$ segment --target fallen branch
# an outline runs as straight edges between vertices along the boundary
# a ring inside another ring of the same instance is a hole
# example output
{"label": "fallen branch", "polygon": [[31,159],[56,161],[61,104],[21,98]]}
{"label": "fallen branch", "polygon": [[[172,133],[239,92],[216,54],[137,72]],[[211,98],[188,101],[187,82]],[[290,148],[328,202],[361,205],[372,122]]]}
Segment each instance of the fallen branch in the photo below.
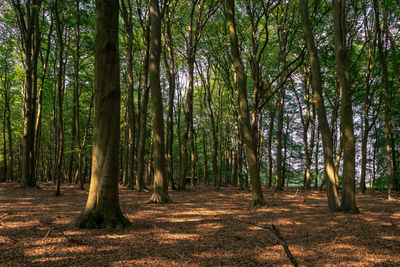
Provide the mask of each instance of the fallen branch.
{"label": "fallen branch", "polygon": [[273,224],[269,225],[260,224],[249,221],[245,221],[240,219],[234,218],[237,220],[244,223],[256,226],[263,229],[272,230],[276,237],[277,237],[280,244],[284,249],[284,250],[291,262],[292,262],[293,266],[297,267],[298,265],[297,261],[296,260],[290,250],[283,237],[280,233],[280,232]]}

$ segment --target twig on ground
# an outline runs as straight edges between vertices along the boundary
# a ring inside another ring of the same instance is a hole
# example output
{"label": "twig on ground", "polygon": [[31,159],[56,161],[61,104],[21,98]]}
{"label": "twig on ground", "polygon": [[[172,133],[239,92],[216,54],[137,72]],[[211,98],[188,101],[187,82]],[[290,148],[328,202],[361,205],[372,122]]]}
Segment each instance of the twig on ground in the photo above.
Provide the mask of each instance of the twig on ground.
{"label": "twig on ground", "polygon": [[339,236],[339,234],[337,234],[337,235],[333,241],[332,240],[332,244],[334,244]]}
{"label": "twig on ground", "polygon": [[286,243],[286,242],[280,232],[273,224],[269,225],[255,223],[250,221],[245,221],[240,219],[234,218],[237,220],[244,223],[256,226],[263,229],[272,230],[276,237],[277,237],[280,244],[284,249],[285,252],[293,265],[293,266],[297,267],[298,265],[297,261],[296,260],[290,250]]}
{"label": "twig on ground", "polygon": [[52,230],[52,227],[50,227],[48,231],[42,240],[43,241],[49,236]]}

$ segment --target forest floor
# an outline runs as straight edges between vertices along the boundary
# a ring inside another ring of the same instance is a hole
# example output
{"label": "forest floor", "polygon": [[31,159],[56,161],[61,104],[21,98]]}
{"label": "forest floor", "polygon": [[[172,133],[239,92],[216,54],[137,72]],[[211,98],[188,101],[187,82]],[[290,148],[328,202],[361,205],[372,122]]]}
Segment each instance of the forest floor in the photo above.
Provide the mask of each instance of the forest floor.
{"label": "forest floor", "polygon": [[[0,266],[209,266],[292,266],[290,261],[275,231],[258,227],[247,222],[276,227],[300,266],[400,266],[400,201],[388,201],[384,199],[385,192],[368,192],[364,195],[357,194],[357,204],[360,209],[360,214],[348,214],[328,211],[326,194],[317,190],[287,189],[283,192],[275,193],[270,189],[264,189],[264,195],[270,206],[251,210],[248,205],[251,195],[247,190],[241,191],[229,186],[217,190],[212,186],[202,186],[182,192],[170,191],[172,203],[163,205],[146,203],[152,193],[120,188],[120,206],[133,225],[126,229],[77,229],[71,222],[84,208],[88,192],[79,190],[75,185],[62,185],[62,196],[54,197],[55,187],[51,184],[39,183],[40,188],[22,188],[16,183],[0,184]],[[400,196],[398,192],[393,195],[398,200]]]}

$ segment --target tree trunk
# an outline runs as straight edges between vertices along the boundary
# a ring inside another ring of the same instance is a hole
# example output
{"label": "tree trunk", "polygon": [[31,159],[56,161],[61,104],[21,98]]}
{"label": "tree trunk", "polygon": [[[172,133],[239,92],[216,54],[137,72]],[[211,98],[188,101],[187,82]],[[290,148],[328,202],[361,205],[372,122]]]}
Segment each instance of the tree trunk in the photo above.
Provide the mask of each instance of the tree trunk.
{"label": "tree trunk", "polygon": [[309,59],[311,67],[312,78],[313,100],[315,104],[318,116],[318,123],[322,138],[324,155],[325,175],[326,175],[327,185],[328,207],[332,210],[338,210],[340,205],[338,197],[337,190],[335,183],[333,159],[333,144],[326,113],[325,105],[323,100],[322,91],[322,85],[321,72],[317,50],[310,24],[308,10],[308,0],[299,0],[300,6],[299,4],[302,28],[307,49],[309,53]]}
{"label": "tree trunk", "polygon": [[138,139],[137,174],[136,183],[138,192],[146,189],[144,180],[145,164],[144,157],[146,144],[147,116],[147,108],[149,96],[150,88],[148,85],[149,60],[150,38],[150,25],[148,24],[146,28],[145,37],[144,39],[146,48],[145,50],[143,68],[142,84],[143,90],[143,95],[142,104],[140,112],[139,133]]}
{"label": "tree trunk", "polygon": [[23,48],[25,59],[24,65],[25,69],[25,75],[23,99],[24,99],[24,127],[23,138],[21,171],[21,182],[22,186],[32,187],[36,186],[35,168],[35,155],[34,151],[35,143],[35,128],[36,108],[37,86],[37,65],[40,47],[40,39],[39,16],[41,5],[41,0],[34,0],[23,3],[19,0],[17,1],[13,1],[12,4],[15,10],[19,28],[21,35],[21,43]]}
{"label": "tree trunk", "polygon": [[173,160],[173,119],[174,101],[176,84],[175,79],[176,79],[175,66],[175,57],[173,44],[172,40],[171,21],[172,13],[169,9],[169,5],[167,5],[166,10],[167,14],[166,23],[166,32],[164,35],[165,40],[164,41],[167,47],[168,51],[168,61],[164,48],[164,57],[165,65],[167,70],[167,74],[169,87],[169,95],[167,117],[167,126],[166,149],[166,158],[167,164],[166,169],[167,173],[167,177],[169,184],[169,189],[176,190],[173,177],[174,177]]}
{"label": "tree trunk", "polygon": [[203,127],[202,126],[203,134],[203,155],[204,159],[203,166],[203,174],[204,184],[208,185],[209,183],[208,172],[208,168],[207,151],[207,144],[205,132],[205,128]]}
{"label": "tree trunk", "polygon": [[270,120],[268,138],[268,181],[268,187],[271,187],[272,185],[272,177],[273,167],[272,148],[272,140],[274,127],[275,115],[275,108],[271,107],[270,114]]}
{"label": "tree trunk", "polygon": [[55,152],[57,156],[55,162],[56,197],[57,196],[61,195],[60,188],[63,165],[64,143],[64,135],[63,112],[63,103],[65,83],[65,71],[64,50],[64,39],[63,41],[64,28],[61,24],[59,11],[58,8],[58,1],[54,0],[54,9],[55,15],[56,27],[58,46],[59,57],[57,89],[57,109],[56,113],[57,119],[57,133],[56,131],[57,139],[56,152]]}
{"label": "tree trunk", "polygon": [[247,155],[247,160],[249,165],[252,190],[252,199],[251,204],[252,206],[259,205],[264,205],[267,203],[264,199],[261,187],[259,172],[259,168],[257,156],[257,148],[255,134],[250,124],[250,119],[247,98],[246,79],[246,75],[244,67],[240,57],[239,47],[234,18],[234,0],[225,0],[226,13],[225,14],[230,40],[231,50],[231,54],[234,65],[234,69],[237,79],[237,83],[239,94],[238,98],[241,123],[242,125]]}
{"label": "tree trunk", "polygon": [[345,0],[334,0],[333,8],[334,26],[334,38],[335,60],[336,69],[339,80],[341,107],[340,105],[341,128],[343,147],[343,186],[341,206],[340,207],[342,211],[349,212],[358,212],[355,201],[355,144],[354,137],[353,120],[351,84],[349,68],[349,53],[346,47],[346,34],[345,23],[346,19],[345,6]]}
{"label": "tree trunk", "polygon": [[149,5],[151,20],[150,48],[149,71],[149,77],[152,100],[152,113],[153,135],[154,182],[153,193],[149,201],[149,202],[160,203],[165,203],[170,201],[168,194],[168,182],[166,174],[165,157],[164,125],[163,118],[163,110],[161,89],[160,82],[160,66],[161,44],[161,16],[159,10],[158,0],[150,0]]}
{"label": "tree trunk", "polygon": [[127,185],[129,189],[133,189],[134,185],[135,169],[135,161],[134,157],[135,151],[135,118],[134,93],[133,61],[133,30],[132,13],[132,9],[130,1],[127,1],[127,5],[125,4],[125,0],[121,0],[121,9],[122,17],[124,21],[124,27],[126,32],[127,44],[126,54],[127,60],[128,91],[127,107],[128,113],[128,144],[127,148],[128,153],[127,162]]}
{"label": "tree trunk", "polygon": [[389,132],[390,132],[389,118],[390,106],[390,100],[388,80],[388,71],[385,53],[382,40],[383,38],[381,31],[380,23],[380,19],[378,1],[374,0],[374,6],[376,25],[375,24],[377,34],[379,55],[380,59],[380,63],[382,70],[382,85],[384,92],[384,129],[385,151],[386,164],[387,170],[386,169],[387,183],[387,199],[391,199],[392,175],[392,170],[390,140]]}
{"label": "tree trunk", "polygon": [[123,227],[129,224],[128,220],[122,213],[119,204],[118,190],[119,170],[120,114],[120,80],[118,38],[118,22],[119,0],[96,0],[95,57],[95,108],[94,129],[92,163],[90,189],[85,210],[80,216],[77,221],[77,226],[87,228],[110,227]]}

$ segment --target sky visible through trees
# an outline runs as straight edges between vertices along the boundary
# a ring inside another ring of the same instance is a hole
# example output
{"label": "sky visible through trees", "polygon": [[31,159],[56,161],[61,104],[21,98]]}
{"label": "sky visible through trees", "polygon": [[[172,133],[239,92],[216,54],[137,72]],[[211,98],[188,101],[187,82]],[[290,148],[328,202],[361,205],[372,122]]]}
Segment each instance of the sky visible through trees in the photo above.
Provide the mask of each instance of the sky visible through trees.
{"label": "sky visible through trees", "polygon": [[[56,184],[56,195],[62,194],[64,184],[75,184],[82,189],[91,186],[86,215],[80,215],[80,227],[107,226],[124,226],[128,224],[119,207],[111,205],[118,201],[118,185],[140,191],[153,190],[149,202],[163,203],[174,201],[167,193],[172,190],[186,190],[200,184],[214,186],[218,189],[225,186],[251,190],[250,206],[266,206],[262,187],[271,187],[277,192],[293,187],[308,189],[319,188],[326,191],[328,209],[354,213],[360,212],[355,195],[370,190],[381,190],[392,200],[392,192],[400,191],[400,48],[400,3],[394,0],[355,1],[335,0],[331,1],[307,0],[292,1],[258,0],[225,1],[205,0],[184,1],[106,0],[45,1],[39,0],[6,0],[0,2],[0,181],[5,182],[18,182],[24,187],[35,187],[38,183],[51,182]],[[97,219],[86,219],[88,209],[97,210],[98,205],[103,206]],[[107,21],[114,15],[115,25],[111,30]],[[93,202],[93,198],[103,199],[102,204]],[[105,5],[111,14],[102,14]],[[115,219],[104,220],[108,215]]]}

